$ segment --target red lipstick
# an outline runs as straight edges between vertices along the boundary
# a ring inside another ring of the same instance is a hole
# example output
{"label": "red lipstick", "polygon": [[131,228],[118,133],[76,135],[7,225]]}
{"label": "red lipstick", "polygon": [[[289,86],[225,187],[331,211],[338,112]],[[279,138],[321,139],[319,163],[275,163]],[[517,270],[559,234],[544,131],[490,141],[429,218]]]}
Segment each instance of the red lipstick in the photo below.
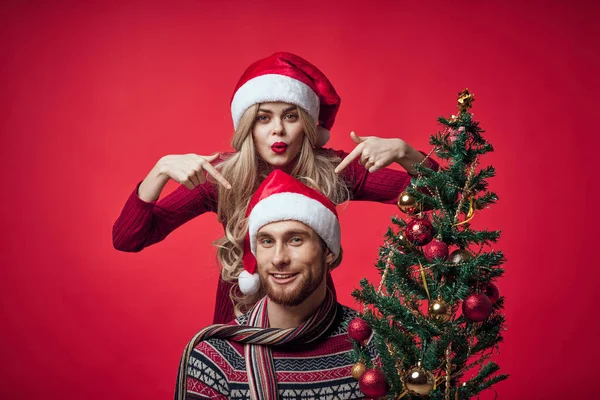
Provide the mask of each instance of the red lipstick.
{"label": "red lipstick", "polygon": [[282,142],[277,142],[273,144],[272,144],[271,148],[273,152],[274,152],[277,154],[282,154],[286,151],[288,146],[286,143]]}

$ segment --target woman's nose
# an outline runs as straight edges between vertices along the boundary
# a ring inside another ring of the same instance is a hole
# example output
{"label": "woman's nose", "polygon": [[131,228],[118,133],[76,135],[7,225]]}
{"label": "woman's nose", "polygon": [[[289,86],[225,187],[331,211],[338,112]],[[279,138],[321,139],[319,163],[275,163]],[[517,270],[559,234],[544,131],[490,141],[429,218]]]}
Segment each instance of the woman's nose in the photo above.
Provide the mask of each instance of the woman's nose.
{"label": "woman's nose", "polygon": [[272,132],[273,135],[283,136],[285,133],[285,131],[283,125],[280,120],[276,118],[273,122],[274,124]]}

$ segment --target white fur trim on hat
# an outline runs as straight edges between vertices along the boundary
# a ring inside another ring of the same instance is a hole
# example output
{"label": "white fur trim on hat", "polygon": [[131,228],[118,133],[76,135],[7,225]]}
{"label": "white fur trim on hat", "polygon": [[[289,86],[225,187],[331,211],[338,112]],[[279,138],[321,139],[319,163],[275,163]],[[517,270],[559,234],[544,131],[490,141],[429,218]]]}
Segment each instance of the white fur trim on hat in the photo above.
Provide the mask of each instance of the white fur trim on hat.
{"label": "white fur trim on hat", "polygon": [[274,194],[260,201],[253,209],[249,217],[249,226],[248,230],[249,234],[252,253],[256,256],[256,236],[259,229],[269,223],[288,220],[295,220],[303,223],[312,228],[325,242],[332,253],[337,256],[340,251],[340,240],[341,234],[339,221],[336,215],[319,201],[297,193],[288,192]]}
{"label": "white fur trim on hat", "polygon": [[241,292],[246,295],[250,295],[254,294],[259,291],[260,285],[260,279],[258,273],[250,274],[248,271],[244,270],[238,275],[238,285]]}
{"label": "white fur trim on hat", "polygon": [[283,102],[293,104],[302,107],[313,119],[317,123],[319,116],[319,98],[315,92],[306,84],[298,80],[287,76],[276,74],[266,74],[251,79],[245,83],[236,91],[231,104],[231,110],[234,127],[236,130],[244,112],[251,106],[258,103],[271,102]]}

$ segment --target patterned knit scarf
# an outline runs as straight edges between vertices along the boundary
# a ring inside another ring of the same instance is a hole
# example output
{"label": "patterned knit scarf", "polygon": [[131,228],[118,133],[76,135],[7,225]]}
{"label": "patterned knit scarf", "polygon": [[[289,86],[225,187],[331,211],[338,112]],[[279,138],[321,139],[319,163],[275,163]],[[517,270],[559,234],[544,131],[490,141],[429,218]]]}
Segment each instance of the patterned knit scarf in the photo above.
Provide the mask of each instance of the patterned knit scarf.
{"label": "patterned knit scarf", "polygon": [[278,399],[278,389],[272,354],[271,347],[286,344],[300,344],[313,342],[326,334],[336,318],[337,306],[335,295],[328,287],[325,300],[313,315],[301,325],[295,328],[282,329],[276,328],[268,328],[267,304],[268,298],[264,297],[250,310],[247,325],[242,326],[219,324],[209,326],[200,331],[187,345],[180,364],[177,396],[177,400],[185,400],[187,391],[187,367],[189,358],[194,348],[200,341],[210,338],[221,338],[244,343],[246,368],[248,375],[251,400],[273,400]]}

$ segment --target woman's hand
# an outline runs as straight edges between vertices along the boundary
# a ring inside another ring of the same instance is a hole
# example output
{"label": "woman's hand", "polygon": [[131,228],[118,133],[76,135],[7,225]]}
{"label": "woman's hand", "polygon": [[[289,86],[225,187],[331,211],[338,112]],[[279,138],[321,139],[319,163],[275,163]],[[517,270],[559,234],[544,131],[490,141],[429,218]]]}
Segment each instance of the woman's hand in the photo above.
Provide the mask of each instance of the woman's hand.
{"label": "woman's hand", "polygon": [[203,156],[195,154],[175,155],[167,155],[160,159],[157,165],[159,173],[167,176],[191,190],[195,187],[202,184],[206,181],[206,174],[210,175],[218,182],[226,188],[231,190],[231,185],[216,169],[211,163],[218,159],[219,153],[209,156]]}
{"label": "woman's hand", "polygon": [[342,161],[335,169],[335,173],[340,173],[356,158],[360,157],[359,163],[362,165],[371,173],[388,166],[393,162],[397,162],[410,173],[415,173],[414,168],[414,164],[421,162],[425,157],[401,139],[397,138],[388,139],[371,136],[359,137],[353,131],[350,134],[352,140],[357,144],[353,151],[347,156]]}
{"label": "woman's hand", "polygon": [[148,202],[156,201],[170,178],[191,190],[195,187],[202,184],[206,181],[207,174],[211,175],[215,180],[226,188],[231,190],[231,185],[216,169],[211,163],[218,159],[219,153],[209,156],[203,156],[195,154],[175,155],[167,155],[161,158],[141,184],[138,189],[138,195],[141,200]]}

